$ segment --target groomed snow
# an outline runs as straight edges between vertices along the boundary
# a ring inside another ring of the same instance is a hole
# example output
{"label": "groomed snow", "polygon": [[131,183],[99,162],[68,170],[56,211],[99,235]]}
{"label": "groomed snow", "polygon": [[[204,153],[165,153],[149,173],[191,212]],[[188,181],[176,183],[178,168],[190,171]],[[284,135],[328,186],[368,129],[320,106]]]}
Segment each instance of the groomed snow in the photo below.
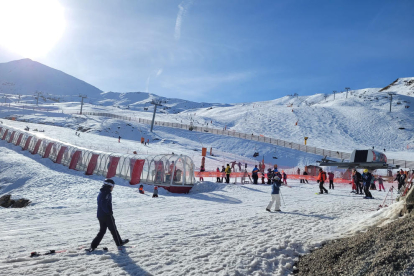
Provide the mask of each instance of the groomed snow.
{"label": "groomed snow", "polygon": [[[14,198],[27,197],[34,203],[25,209],[1,209],[0,242],[2,246],[0,253],[0,275],[223,275],[287,275],[291,273],[294,263],[299,256],[320,245],[323,241],[341,236],[351,226],[361,225],[356,231],[360,231],[379,220],[366,220],[374,214],[376,218],[394,217],[383,210],[376,212],[378,205],[382,203],[385,192],[373,191],[374,200],[365,200],[351,193],[349,185],[339,185],[327,195],[316,195],[318,188],[317,183],[303,184],[288,179],[290,187],[282,187],[282,213],[267,213],[265,208],[270,199],[270,187],[266,185],[230,185],[207,182],[197,184],[188,195],[171,194],[161,189],[159,198],[152,198],[152,187],[145,185],[146,195],[137,194],[137,187],[129,185],[127,181],[115,178],[117,185],[113,192],[114,215],[121,237],[130,239],[130,246],[123,253],[117,250],[109,231],[100,245],[109,247],[109,252],[98,251],[87,256],[80,247],[87,247],[98,232],[98,222],[96,218],[96,200],[103,178],[98,176],[85,176],[82,172],[72,171],[47,159],[23,151],[19,148],[0,140],[0,154],[1,194],[12,191]],[[62,253],[32,258],[28,257],[32,251],[46,252],[51,249],[68,250]]]}

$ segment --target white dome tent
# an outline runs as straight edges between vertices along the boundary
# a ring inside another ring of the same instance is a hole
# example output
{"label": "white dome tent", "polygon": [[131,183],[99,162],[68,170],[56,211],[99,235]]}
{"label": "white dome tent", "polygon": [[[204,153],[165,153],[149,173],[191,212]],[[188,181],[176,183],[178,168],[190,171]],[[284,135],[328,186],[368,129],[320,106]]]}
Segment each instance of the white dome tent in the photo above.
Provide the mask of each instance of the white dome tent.
{"label": "white dome tent", "polygon": [[24,151],[26,149],[33,154],[38,154],[44,158],[48,158],[55,162],[76,170],[85,171],[86,175],[96,174],[106,177],[112,177],[116,176],[130,181],[131,185],[142,183],[150,184],[159,186],[174,193],[188,193],[195,183],[194,171],[195,167],[191,158],[184,155],[167,154],[161,155],[143,155],[133,154],[123,155],[91,150],[74,146],[47,138],[42,134],[35,134],[2,125],[0,128],[0,138],[17,146],[21,146]]}

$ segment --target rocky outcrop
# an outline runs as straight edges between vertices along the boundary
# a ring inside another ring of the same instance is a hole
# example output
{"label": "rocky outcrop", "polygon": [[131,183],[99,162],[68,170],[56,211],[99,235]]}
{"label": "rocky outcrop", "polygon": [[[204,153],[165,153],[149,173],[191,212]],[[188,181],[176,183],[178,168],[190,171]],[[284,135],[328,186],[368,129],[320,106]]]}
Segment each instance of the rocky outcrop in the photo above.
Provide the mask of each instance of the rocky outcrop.
{"label": "rocky outcrop", "polygon": [[8,207],[15,208],[22,208],[27,206],[30,204],[30,200],[22,198],[17,200],[15,200],[11,199],[11,195],[5,195],[1,197],[0,198],[0,206],[6,208],[10,208]]}

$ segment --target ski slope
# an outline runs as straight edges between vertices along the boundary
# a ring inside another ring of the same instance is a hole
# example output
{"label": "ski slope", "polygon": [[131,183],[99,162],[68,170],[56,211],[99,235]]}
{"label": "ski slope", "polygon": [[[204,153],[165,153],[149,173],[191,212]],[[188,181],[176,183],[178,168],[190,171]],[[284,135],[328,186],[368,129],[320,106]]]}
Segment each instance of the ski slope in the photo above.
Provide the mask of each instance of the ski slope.
{"label": "ski slope", "polygon": [[[229,185],[206,182],[197,184],[188,195],[171,194],[161,188],[159,198],[151,198],[152,187],[144,184],[146,195],[136,193],[138,187],[130,185],[121,179],[115,178],[117,184],[113,192],[114,215],[121,237],[130,239],[129,246],[119,253],[108,231],[100,245],[110,248],[108,252],[100,250],[87,256],[80,247],[88,247],[99,229],[96,213],[96,198],[104,178],[97,176],[86,176],[81,172],[70,170],[49,160],[33,154],[0,140],[0,185],[2,194],[12,192],[13,197],[27,197],[34,203],[24,209],[1,209],[0,240],[3,249],[0,253],[0,271],[8,273],[2,275],[221,275],[289,275],[299,255],[321,245],[326,240],[363,230],[368,226],[393,220],[398,216],[396,207],[375,211],[381,202],[385,192],[373,191],[374,200],[365,200],[351,193],[348,185],[338,186],[327,195],[315,195],[318,190],[316,183],[304,184],[287,180],[292,188],[282,187],[282,213],[269,213],[264,210],[270,198],[270,187],[266,185]],[[51,250],[65,250],[61,253],[29,258],[31,251],[44,252]]]}

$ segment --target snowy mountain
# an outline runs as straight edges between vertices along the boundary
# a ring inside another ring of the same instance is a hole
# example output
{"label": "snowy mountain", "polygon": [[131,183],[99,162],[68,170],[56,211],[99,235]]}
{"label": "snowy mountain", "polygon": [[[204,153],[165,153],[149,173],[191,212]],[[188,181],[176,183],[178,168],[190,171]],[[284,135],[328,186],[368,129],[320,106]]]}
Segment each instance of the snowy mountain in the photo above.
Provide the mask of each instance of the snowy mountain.
{"label": "snowy mountain", "polygon": [[0,64],[0,93],[27,95],[33,95],[37,90],[44,94],[61,95],[74,95],[85,94],[91,97],[98,97],[102,91],[95,87],[85,82],[58,70],[52,68],[35,61],[28,59],[23,59]]}
{"label": "snowy mountain", "polygon": [[153,105],[150,103],[154,101],[162,104],[161,105],[158,110],[162,113],[171,113],[175,114],[184,111],[188,111],[196,109],[211,109],[214,107],[227,107],[232,105],[227,104],[223,104],[215,103],[217,104],[207,103],[200,103],[179,99],[162,97],[151,93],[141,92],[130,92],[126,93],[116,92],[106,92],[101,94],[102,99],[96,101],[97,104],[107,106],[115,106],[126,109],[130,109],[140,111],[146,111],[150,109],[153,110]]}
{"label": "snowy mountain", "polygon": [[414,97],[414,77],[409,77],[411,78],[400,78],[394,81],[394,82],[380,90],[380,92],[385,92],[389,93],[390,92],[394,92],[398,94]]}

